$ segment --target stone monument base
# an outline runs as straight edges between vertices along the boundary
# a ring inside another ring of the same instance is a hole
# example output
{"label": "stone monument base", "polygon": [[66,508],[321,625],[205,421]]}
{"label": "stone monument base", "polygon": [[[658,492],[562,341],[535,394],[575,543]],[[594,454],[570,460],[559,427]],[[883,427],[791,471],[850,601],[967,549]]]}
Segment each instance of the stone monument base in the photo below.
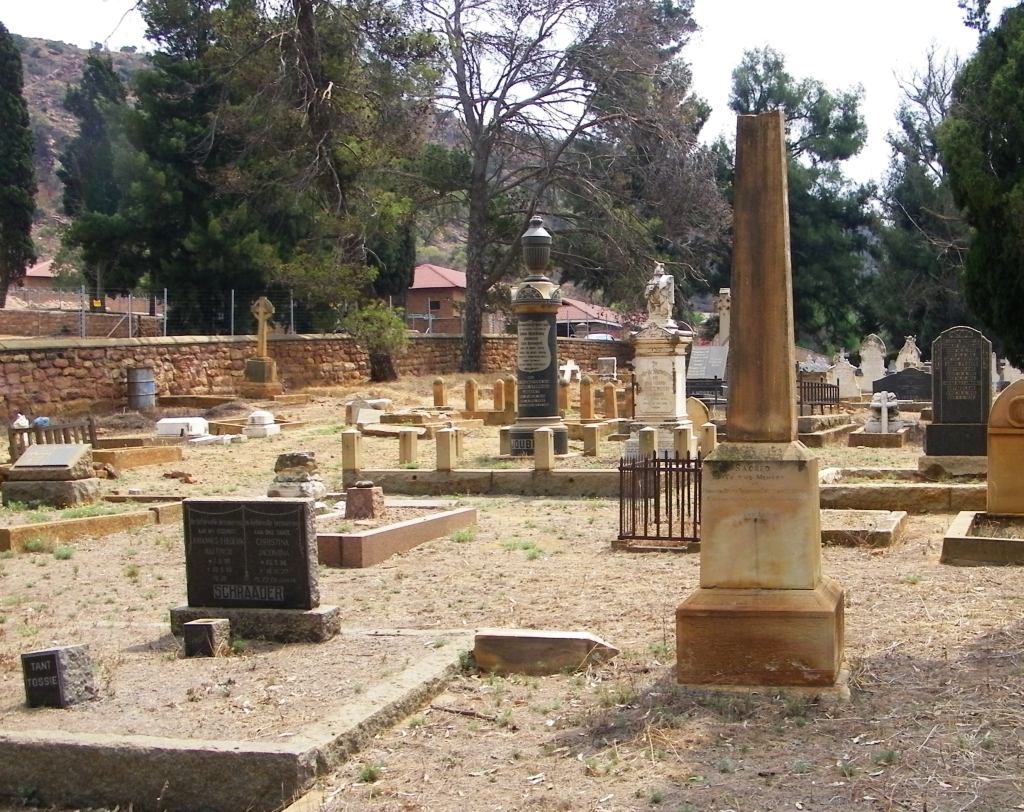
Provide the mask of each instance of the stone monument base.
{"label": "stone monument base", "polygon": [[832,686],[839,677],[844,643],[843,587],[824,576],[815,589],[742,589],[700,588],[683,602],[676,610],[677,681],[682,684],[709,685]]}
{"label": "stone monument base", "polygon": [[568,429],[565,424],[558,422],[551,422],[551,418],[523,418],[509,428],[510,456],[532,456],[534,452],[534,431],[541,428],[550,428],[553,432],[554,455],[564,455],[568,453]]}
{"label": "stone monument base", "polygon": [[96,503],[100,498],[100,488],[99,479],[93,477],[79,480],[51,480],[7,481],[0,485],[2,492],[2,503],[6,505],[12,502],[37,502],[56,508],[65,508]]}
{"label": "stone monument base", "polygon": [[928,480],[937,481],[959,477],[985,477],[988,469],[988,462],[987,457],[967,456],[936,456],[924,455],[918,457],[918,473]]}
{"label": "stone monument base", "polygon": [[272,397],[283,392],[283,387],[278,380],[275,360],[269,357],[248,358],[245,363],[243,383],[239,387],[239,393],[245,397],[256,398]]}
{"label": "stone monument base", "polygon": [[259,639],[285,643],[324,642],[335,636],[340,628],[340,609],[336,606],[321,606],[309,610],[291,609],[203,607],[182,606],[170,610],[171,632],[177,636],[183,636],[185,622],[209,618],[224,618],[230,621],[232,635],[237,637]]}
{"label": "stone monument base", "polygon": [[973,456],[984,457],[987,453],[987,427],[986,423],[972,424],[933,423],[925,427],[924,448],[926,456]]}

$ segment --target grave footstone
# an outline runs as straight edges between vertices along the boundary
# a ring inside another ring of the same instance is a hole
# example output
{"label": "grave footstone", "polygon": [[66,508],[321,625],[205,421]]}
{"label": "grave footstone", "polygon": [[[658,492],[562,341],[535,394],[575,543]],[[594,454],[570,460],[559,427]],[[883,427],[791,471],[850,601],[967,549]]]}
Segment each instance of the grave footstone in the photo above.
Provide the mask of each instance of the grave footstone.
{"label": "grave footstone", "polygon": [[932,344],[933,408],[933,421],[926,429],[924,445],[926,456],[985,456],[987,452],[987,426],[991,401],[991,342],[977,330],[964,326],[956,326],[941,333]]}
{"label": "grave footstone", "polygon": [[47,707],[64,708],[80,702],[91,700],[97,697],[87,645],[59,647],[23,653],[21,659],[27,704],[31,707]]}
{"label": "grave footstone", "polygon": [[219,657],[230,649],[230,621],[222,618],[202,618],[183,624],[183,633],[184,653],[186,658],[197,657]]}
{"label": "grave footstone", "polygon": [[317,574],[317,552],[314,507],[312,499],[186,499],[183,505],[188,606],[171,610],[172,631],[179,635],[184,622],[205,617],[228,617],[236,635],[287,642],[326,640],[338,631],[338,608],[320,607]]}

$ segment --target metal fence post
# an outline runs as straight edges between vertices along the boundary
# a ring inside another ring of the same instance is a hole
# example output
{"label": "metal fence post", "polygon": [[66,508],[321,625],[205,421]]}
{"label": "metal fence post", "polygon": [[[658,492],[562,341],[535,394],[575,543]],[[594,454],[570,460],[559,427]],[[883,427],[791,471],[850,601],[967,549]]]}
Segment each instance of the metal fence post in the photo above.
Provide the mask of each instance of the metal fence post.
{"label": "metal fence post", "polygon": [[168,302],[167,289],[166,286],[163,290],[163,334],[165,338],[168,333]]}
{"label": "metal fence post", "polygon": [[235,290],[231,288],[230,295],[230,335],[235,336]]}

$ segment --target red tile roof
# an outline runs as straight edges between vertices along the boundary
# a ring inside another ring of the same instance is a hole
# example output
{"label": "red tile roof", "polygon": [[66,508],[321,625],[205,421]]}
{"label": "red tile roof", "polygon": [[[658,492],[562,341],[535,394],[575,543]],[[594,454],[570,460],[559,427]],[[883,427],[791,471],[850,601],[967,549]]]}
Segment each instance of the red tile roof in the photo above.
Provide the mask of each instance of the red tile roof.
{"label": "red tile roof", "polygon": [[570,298],[563,297],[561,306],[558,311],[557,321],[586,322],[604,322],[617,325],[621,325],[621,318],[619,314],[607,308]]}
{"label": "red tile roof", "polygon": [[466,288],[466,276],[465,272],[430,264],[422,264],[415,267],[414,272],[414,279],[410,289]]}

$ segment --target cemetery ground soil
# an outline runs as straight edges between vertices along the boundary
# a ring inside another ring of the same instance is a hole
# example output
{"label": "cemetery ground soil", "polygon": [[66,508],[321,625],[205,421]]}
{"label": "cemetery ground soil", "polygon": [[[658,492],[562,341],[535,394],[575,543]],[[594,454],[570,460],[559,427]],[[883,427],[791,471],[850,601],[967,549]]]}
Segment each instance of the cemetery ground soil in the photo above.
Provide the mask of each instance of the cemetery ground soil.
{"label": "cemetery ground soil", "polygon": [[[75,543],[68,560],[44,552],[0,558],[0,715],[22,713],[18,653],[54,643],[92,642],[100,687],[123,684],[124,690],[87,708],[32,713],[57,717],[61,726],[109,707],[106,731],[140,723],[148,734],[171,728],[205,738],[238,723],[252,735],[288,727],[292,710],[342,700],[366,688],[368,665],[382,678],[428,646],[445,646],[445,632],[491,626],[586,629],[623,650],[613,662],[579,674],[503,678],[466,671],[439,696],[319,782],[325,810],[513,810],[1024,809],[1024,572],[1019,568],[953,568],[938,564],[942,535],[952,515],[913,516],[906,541],[884,550],[825,548],[822,568],[846,588],[846,654],[851,670],[851,699],[843,704],[776,693],[715,696],[674,684],[674,608],[698,586],[697,556],[612,552],[618,512],[614,499],[461,498],[480,513],[476,533],[438,539],[368,570],[320,570],[322,602],[341,606],[345,642],[368,630],[414,629],[423,634],[373,640],[371,649],[298,647],[253,644],[241,654],[195,667],[179,658],[167,635],[167,609],[186,602],[180,525],[160,526]],[[280,437],[226,447],[189,448],[180,464],[132,470],[103,488],[198,495],[256,496],[266,491],[278,452],[314,449],[330,489],[340,474],[341,393],[323,393],[308,405],[277,410],[307,425]],[[824,449],[823,465],[914,467],[919,449]],[[467,439],[467,458],[494,456],[498,442],[493,429],[474,429]],[[430,391],[428,378],[378,390],[406,406]],[[367,440],[367,466],[396,464],[397,440]],[[161,476],[173,470],[189,471],[199,480],[190,486]],[[246,674],[225,695],[221,668]],[[419,444],[423,467],[432,467],[432,443]],[[154,685],[136,691],[142,669]]]}

